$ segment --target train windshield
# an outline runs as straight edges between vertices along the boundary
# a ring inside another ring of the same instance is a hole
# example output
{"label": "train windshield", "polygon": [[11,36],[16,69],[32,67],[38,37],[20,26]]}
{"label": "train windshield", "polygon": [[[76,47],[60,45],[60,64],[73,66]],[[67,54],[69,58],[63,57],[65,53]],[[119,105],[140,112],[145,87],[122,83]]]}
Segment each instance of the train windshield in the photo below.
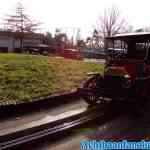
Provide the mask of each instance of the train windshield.
{"label": "train windshield", "polygon": [[126,42],[121,40],[109,40],[111,41],[107,42],[107,53],[113,57],[113,56],[122,57],[124,56],[125,57],[127,53],[127,50],[128,46]]}
{"label": "train windshield", "polygon": [[150,45],[149,41],[143,41],[145,40],[141,41],[143,40],[138,41],[133,39],[134,40],[125,40],[127,41],[119,40],[110,40],[107,44],[107,50],[108,54],[112,56],[112,57],[123,58],[139,59],[143,59],[145,58],[150,47]]}

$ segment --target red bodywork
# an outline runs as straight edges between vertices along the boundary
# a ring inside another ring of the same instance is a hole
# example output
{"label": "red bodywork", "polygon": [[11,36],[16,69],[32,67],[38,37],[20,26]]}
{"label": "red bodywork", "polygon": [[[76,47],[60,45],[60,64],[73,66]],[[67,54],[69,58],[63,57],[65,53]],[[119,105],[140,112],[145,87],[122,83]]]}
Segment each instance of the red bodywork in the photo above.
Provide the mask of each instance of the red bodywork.
{"label": "red bodywork", "polygon": [[73,49],[63,49],[65,50],[61,50],[60,55],[66,58],[72,59],[83,60],[83,56],[81,52],[79,50]]}
{"label": "red bodywork", "polygon": [[140,71],[141,73],[141,70],[147,74],[145,75],[150,75],[150,65],[146,65],[144,62],[144,60],[128,59],[122,59],[118,60],[112,60],[108,63],[114,66],[124,67],[128,74],[130,75],[131,79],[135,79],[138,75]]}
{"label": "red bodywork", "polygon": [[95,104],[100,103],[105,101],[105,97],[115,101],[130,101],[135,100],[138,102],[142,101],[145,102],[150,99],[150,33],[136,33],[138,34],[132,33],[134,34],[121,34],[112,36],[105,39],[106,44],[105,42],[107,56],[106,63],[104,70],[104,76],[99,74],[95,74],[84,84],[83,93],[83,97],[88,104]]}

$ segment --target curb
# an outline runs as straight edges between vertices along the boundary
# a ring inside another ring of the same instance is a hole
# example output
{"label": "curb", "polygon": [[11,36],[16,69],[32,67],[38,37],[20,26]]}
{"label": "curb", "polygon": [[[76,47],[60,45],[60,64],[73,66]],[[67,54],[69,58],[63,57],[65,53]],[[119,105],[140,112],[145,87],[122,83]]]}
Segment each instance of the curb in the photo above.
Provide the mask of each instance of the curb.
{"label": "curb", "polygon": [[26,102],[17,104],[3,105],[0,106],[0,117],[4,117],[9,116],[9,114],[11,115],[13,113],[21,113],[29,111],[32,111],[36,109],[47,108],[52,106],[52,107],[57,105],[61,105],[61,104],[70,102],[74,99],[78,99],[80,96],[80,92],[79,94],[78,90],[74,90],[76,91],[67,92],[59,94],[57,94],[50,96],[47,97],[42,99],[38,99],[34,101]]}

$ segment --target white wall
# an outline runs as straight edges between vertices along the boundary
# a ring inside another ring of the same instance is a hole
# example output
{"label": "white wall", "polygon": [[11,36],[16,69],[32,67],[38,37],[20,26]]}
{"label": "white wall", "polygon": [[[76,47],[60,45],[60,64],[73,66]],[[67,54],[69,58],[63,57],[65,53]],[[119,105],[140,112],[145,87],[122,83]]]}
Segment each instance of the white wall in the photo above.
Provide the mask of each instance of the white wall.
{"label": "white wall", "polygon": [[[14,48],[19,48],[20,46],[20,40],[18,39],[14,39],[13,37],[9,36],[1,36],[0,34],[0,47],[4,47],[8,48],[8,51],[11,52],[12,52]],[[41,44],[41,40],[39,39],[34,39],[30,38],[28,39],[23,39],[23,46],[34,46],[38,44]]]}

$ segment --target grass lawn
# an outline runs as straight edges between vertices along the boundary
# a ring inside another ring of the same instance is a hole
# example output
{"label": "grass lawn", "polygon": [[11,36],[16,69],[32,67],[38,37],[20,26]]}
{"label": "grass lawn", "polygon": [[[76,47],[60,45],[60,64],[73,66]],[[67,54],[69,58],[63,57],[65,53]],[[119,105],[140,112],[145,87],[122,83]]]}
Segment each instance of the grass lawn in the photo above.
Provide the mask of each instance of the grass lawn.
{"label": "grass lawn", "polygon": [[68,91],[77,87],[81,85],[82,81],[83,81],[87,78],[86,73],[89,72],[94,71],[99,72],[103,72],[103,65],[91,63],[84,62],[75,60],[71,60],[62,58],[55,57],[37,56],[32,55],[14,54],[0,54],[0,103],[4,102],[5,101],[28,101],[32,99],[44,97],[51,94],[63,92]]}

